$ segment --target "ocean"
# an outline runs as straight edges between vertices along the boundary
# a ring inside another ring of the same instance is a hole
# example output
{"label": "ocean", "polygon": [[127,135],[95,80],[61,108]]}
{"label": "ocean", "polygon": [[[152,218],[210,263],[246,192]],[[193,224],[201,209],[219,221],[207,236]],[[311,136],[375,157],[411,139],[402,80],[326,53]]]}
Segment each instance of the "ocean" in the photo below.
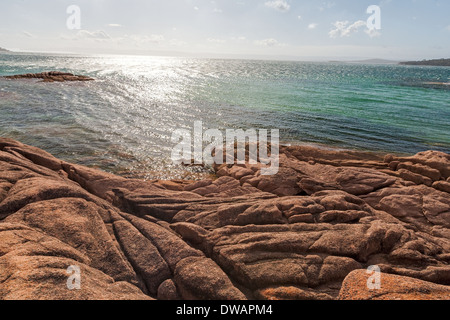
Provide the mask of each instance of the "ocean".
{"label": "ocean", "polygon": [[0,79],[0,136],[12,138],[43,149],[66,161],[98,168],[124,176],[151,179],[191,179],[203,173],[201,168],[181,168],[172,164],[170,156],[174,144],[171,140],[173,130],[181,128],[192,129],[195,121],[202,121],[205,129],[279,129],[282,143],[289,144],[308,144],[337,148],[403,154],[414,154],[421,151],[434,150],[450,153],[450,68],[390,65],[376,65],[332,62],[328,63],[203,59],[172,57],[120,56],[94,56],[43,54],[0,54],[0,76],[58,70],[93,77],[97,81],[78,83],[39,83],[35,81]]}

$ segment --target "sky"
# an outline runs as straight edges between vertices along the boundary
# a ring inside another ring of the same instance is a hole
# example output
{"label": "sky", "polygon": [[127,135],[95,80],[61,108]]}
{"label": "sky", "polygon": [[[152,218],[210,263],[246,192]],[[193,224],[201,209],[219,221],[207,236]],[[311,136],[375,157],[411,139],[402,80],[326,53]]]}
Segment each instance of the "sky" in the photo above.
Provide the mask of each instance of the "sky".
{"label": "sky", "polygon": [[[18,51],[58,52],[94,54],[128,54],[183,55],[218,57],[292,59],[316,60],[327,59],[365,59],[376,58],[396,60],[408,60],[442,58],[450,58],[450,0],[442,0],[226,0],[17,0],[0,0],[0,47]],[[379,6],[379,15],[367,22],[375,12],[367,13],[368,6]]]}

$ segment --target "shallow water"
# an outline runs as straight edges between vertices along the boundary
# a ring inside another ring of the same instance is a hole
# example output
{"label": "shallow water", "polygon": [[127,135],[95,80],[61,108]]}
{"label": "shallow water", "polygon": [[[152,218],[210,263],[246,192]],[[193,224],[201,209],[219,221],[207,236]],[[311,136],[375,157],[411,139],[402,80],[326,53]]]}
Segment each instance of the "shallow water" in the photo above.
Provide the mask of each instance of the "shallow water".
{"label": "shallow water", "polygon": [[173,131],[178,128],[193,128],[195,120],[202,120],[205,128],[235,128],[280,129],[282,141],[288,143],[311,143],[343,148],[399,153],[413,153],[432,149],[450,153],[450,86],[441,84],[450,83],[450,68],[410,66],[257,61],[129,56],[85,56],[26,54],[1,54],[0,59],[0,75],[8,75],[56,70],[95,77],[98,81],[85,83],[42,83],[26,80],[0,80],[0,136],[13,138],[44,149],[58,157],[76,163],[98,167],[111,172],[149,178],[186,178],[186,170],[172,165],[170,154],[174,145],[170,140]]}

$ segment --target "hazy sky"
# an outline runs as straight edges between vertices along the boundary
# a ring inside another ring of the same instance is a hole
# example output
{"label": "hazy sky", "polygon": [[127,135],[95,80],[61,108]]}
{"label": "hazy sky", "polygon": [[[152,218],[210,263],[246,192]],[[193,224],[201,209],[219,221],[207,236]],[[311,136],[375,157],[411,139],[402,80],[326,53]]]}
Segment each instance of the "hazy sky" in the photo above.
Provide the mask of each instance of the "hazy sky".
{"label": "hazy sky", "polygon": [[[450,57],[450,0],[333,0],[329,1],[305,0],[80,0],[0,0],[0,46],[15,50],[88,53],[151,54],[195,53],[214,55],[255,57],[260,56],[279,58],[285,57],[330,58],[357,58],[416,59]],[[369,5],[378,5],[381,9],[381,30],[369,30],[366,22],[370,15],[366,12]],[[67,26],[68,14],[67,9],[71,4],[80,7],[81,29],[70,30]]]}

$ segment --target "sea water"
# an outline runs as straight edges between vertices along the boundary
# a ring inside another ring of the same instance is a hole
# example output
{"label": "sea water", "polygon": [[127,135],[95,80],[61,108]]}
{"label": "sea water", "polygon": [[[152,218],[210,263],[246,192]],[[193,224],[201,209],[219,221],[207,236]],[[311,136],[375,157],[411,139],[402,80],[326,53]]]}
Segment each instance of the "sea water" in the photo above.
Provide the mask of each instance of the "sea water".
{"label": "sea water", "polygon": [[41,148],[64,160],[97,168],[123,175],[150,179],[157,178],[165,179],[188,178],[185,171],[173,165],[170,156],[174,143],[170,140],[174,129],[192,129],[195,121],[202,121],[206,129],[279,129],[282,143],[311,144],[340,148],[382,152],[412,154],[427,150],[450,152],[450,68],[390,65],[379,65],[326,62],[317,63],[309,62],[202,59],[175,57],[51,55],[50,54],[0,54],[0,76],[58,70],[93,77],[97,81],[89,82],[44,83],[33,80],[12,80],[0,79],[0,136],[12,138]]}

